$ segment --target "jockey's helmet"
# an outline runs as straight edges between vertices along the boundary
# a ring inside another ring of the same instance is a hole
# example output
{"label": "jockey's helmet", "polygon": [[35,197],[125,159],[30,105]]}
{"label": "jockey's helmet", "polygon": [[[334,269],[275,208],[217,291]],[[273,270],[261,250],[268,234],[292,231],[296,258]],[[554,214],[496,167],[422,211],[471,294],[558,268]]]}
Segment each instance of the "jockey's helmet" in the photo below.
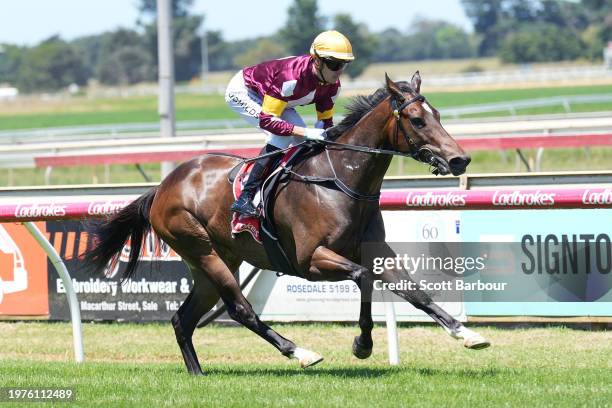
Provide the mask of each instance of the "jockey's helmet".
{"label": "jockey's helmet", "polygon": [[310,54],[324,59],[331,59],[349,62],[355,58],[352,52],[352,46],[349,40],[344,35],[337,31],[333,30],[321,32],[314,40],[310,49]]}

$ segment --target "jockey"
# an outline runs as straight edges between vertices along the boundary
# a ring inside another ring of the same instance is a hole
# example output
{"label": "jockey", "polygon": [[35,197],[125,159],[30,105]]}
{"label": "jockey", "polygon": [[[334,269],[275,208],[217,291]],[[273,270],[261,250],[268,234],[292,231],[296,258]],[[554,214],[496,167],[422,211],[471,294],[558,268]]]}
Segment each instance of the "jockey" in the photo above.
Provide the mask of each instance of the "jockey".
{"label": "jockey", "polygon": [[[326,31],[319,34],[312,43],[309,55],[294,56],[265,62],[245,68],[237,73],[231,80],[226,90],[225,99],[230,107],[250,124],[259,128],[267,135],[266,144],[261,153],[267,153],[300,143],[303,140],[324,140],[325,130],[333,125],[333,108],[340,89],[340,77],[348,63],[354,59],[350,42],[345,36],[336,31]],[[256,216],[257,212],[252,201],[267,169],[276,159],[276,155],[255,162],[243,191],[230,210],[247,215]],[[294,107],[315,103],[318,121],[314,128],[308,128]]]}

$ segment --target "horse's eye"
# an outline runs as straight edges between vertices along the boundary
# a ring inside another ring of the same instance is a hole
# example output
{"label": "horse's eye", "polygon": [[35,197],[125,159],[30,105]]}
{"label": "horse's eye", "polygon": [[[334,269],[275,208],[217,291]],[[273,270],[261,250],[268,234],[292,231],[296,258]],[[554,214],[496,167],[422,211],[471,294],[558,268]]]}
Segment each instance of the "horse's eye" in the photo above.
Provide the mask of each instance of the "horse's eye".
{"label": "horse's eye", "polygon": [[410,118],[410,121],[413,127],[417,129],[421,129],[425,127],[426,125],[422,118],[417,117],[415,118]]}

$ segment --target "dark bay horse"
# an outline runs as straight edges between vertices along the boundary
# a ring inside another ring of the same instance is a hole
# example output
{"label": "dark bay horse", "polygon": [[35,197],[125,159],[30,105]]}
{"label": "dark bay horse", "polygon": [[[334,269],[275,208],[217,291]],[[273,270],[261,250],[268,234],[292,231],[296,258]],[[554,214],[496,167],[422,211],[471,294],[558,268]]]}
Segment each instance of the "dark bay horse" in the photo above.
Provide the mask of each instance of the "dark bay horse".
{"label": "dark bay horse", "polygon": [[[438,112],[419,94],[421,79],[417,71],[409,82],[394,82],[386,76],[386,85],[368,97],[357,97],[347,108],[349,113],[339,125],[329,131],[332,142],[295,166],[292,171],[302,176],[336,176],[336,187],[305,182],[297,176],[280,186],[275,196],[274,216],[279,237],[297,275],[311,281],[354,281],[367,296],[372,293],[372,273],[360,263],[362,242],[385,242],[385,231],[378,199],[383,179],[391,161],[390,151],[411,156],[430,165],[436,174],[462,174],[471,160],[441,125]],[[239,163],[239,158],[205,154],[180,165],[158,185],[97,227],[94,232],[97,245],[86,254],[85,260],[98,271],[115,262],[126,240],[131,239],[131,253],[123,278],[130,277],[136,266],[144,235],[151,229],[180,255],[188,266],[194,280],[194,287],[172,320],[178,344],[189,372],[196,375],[202,373],[192,342],[192,335],[200,318],[222,298],[231,317],[269,342],[286,357],[298,359],[303,368],[323,360],[317,353],[298,347],[261,321],[241,291],[235,275],[241,263],[245,261],[261,269],[270,269],[271,265],[263,248],[248,234],[232,235],[230,229],[230,206],[234,199],[228,179],[228,172]],[[398,295],[429,315],[453,337],[463,339],[466,347],[477,349],[487,347],[490,342],[464,326],[439,307],[422,291],[397,290]],[[353,341],[353,354],[360,359],[369,357],[373,348],[372,333],[371,301],[362,301],[359,320],[360,334]],[[390,270],[379,276],[384,282],[398,282],[399,271]],[[392,257],[394,251],[385,245]]]}

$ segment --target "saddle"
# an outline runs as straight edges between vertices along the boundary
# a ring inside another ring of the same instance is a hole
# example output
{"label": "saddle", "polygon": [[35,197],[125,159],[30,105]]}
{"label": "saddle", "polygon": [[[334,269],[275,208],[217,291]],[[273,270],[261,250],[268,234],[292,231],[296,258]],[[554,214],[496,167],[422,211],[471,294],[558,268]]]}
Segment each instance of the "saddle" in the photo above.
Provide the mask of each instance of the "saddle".
{"label": "saddle", "polygon": [[[283,156],[278,165],[263,181],[253,200],[253,204],[260,212],[260,217],[254,217],[233,213],[231,224],[231,231],[233,236],[245,232],[250,233],[255,240],[263,245],[274,270],[278,272],[295,272],[278,238],[273,218],[273,213],[275,193],[279,184],[288,179],[288,171],[303,157],[307,151],[311,151],[311,147],[307,145],[293,146]],[[233,185],[233,191],[235,199],[239,196],[251,170],[254,162],[248,162],[240,165],[230,172],[230,181]]]}

